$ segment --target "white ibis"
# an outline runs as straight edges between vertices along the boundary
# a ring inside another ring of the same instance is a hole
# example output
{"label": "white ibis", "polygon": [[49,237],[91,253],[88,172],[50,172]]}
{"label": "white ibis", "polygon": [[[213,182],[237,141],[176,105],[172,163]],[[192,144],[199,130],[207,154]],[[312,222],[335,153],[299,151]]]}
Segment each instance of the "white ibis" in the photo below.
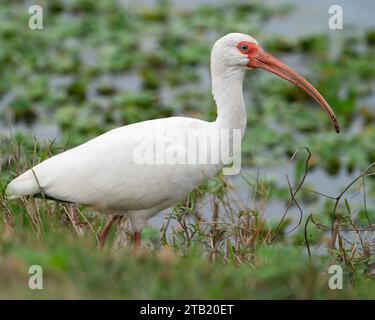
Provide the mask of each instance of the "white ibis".
{"label": "white ibis", "polygon": [[[99,212],[114,215],[103,231],[100,238],[103,243],[113,222],[118,221],[122,215],[128,215],[135,236],[134,245],[136,253],[140,250],[141,232],[148,219],[164,209],[168,208],[183,198],[194,188],[217,173],[224,165],[223,158],[217,163],[197,163],[143,162],[135,161],[135,154],[139,151],[140,145],[154,146],[155,140],[165,139],[169,148],[173,144],[174,150],[183,151],[188,155],[196,151],[186,146],[182,139],[178,141],[172,138],[177,130],[184,132],[195,131],[203,135],[213,130],[240,130],[242,139],[247,121],[243,93],[243,80],[247,70],[259,68],[269,71],[301,88],[320,104],[329,117],[338,134],[340,129],[334,114],[327,102],[311,84],[300,75],[277,59],[264,51],[257,41],[248,35],[237,33],[230,33],[218,40],[213,46],[211,56],[212,93],[217,106],[217,120],[210,122],[184,117],[173,117],[146,121],[125,126],[112,130],[79,146],[47,159],[13,180],[7,187],[7,195],[11,198],[41,195],[48,199],[76,203],[88,206]],[[153,160],[165,157],[165,149],[151,147]]]}

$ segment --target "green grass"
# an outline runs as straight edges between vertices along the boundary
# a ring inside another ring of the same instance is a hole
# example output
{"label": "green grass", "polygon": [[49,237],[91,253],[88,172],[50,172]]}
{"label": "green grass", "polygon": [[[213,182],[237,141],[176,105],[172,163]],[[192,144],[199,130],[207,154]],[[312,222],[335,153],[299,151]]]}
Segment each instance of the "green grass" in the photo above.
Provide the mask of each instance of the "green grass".
{"label": "green grass", "polygon": [[[194,246],[185,256],[177,256],[173,250],[165,246],[136,258],[128,249],[115,252],[98,250],[92,237],[79,238],[70,234],[67,229],[65,233],[59,232],[37,239],[34,234],[25,232],[20,236],[10,235],[2,231],[0,257],[1,261],[0,270],[0,298],[65,299],[89,298],[98,299],[272,299],[309,299],[356,298],[375,299],[375,282],[358,272],[351,274],[344,272],[344,290],[329,290],[327,269],[329,264],[316,257],[310,262],[303,248],[293,247],[284,244],[261,246],[254,251],[253,263],[243,263],[225,262],[220,259],[213,262],[208,259],[207,253],[199,249],[200,242],[195,241]],[[32,290],[28,289],[28,266],[36,264],[42,266],[44,273],[44,290]]]}
{"label": "green grass", "polygon": [[[230,184],[220,175],[194,191],[165,217],[165,222],[161,230],[146,228],[143,233],[143,252],[141,256],[134,256],[132,248],[132,235],[128,222],[125,218],[117,231],[113,230],[104,249],[98,249],[97,237],[105,222],[105,218],[85,208],[33,198],[10,200],[2,196],[0,202],[0,298],[65,299],[91,298],[98,299],[306,299],[375,299],[375,283],[370,274],[374,263],[372,233],[367,218],[374,220],[374,212],[370,209],[357,215],[353,214],[347,200],[337,207],[336,220],[342,229],[349,227],[367,229],[367,235],[358,233],[358,238],[352,243],[345,242],[347,235],[339,229],[335,237],[335,245],[330,249],[329,229],[334,205],[328,202],[325,210],[319,213],[314,213],[308,222],[304,216],[295,234],[287,235],[287,230],[294,222],[288,218],[278,221],[264,219],[263,212],[254,208],[281,194],[272,184],[257,177],[247,177],[249,191],[252,195],[254,209],[250,207],[243,208],[231,197]],[[11,166],[1,176],[2,187],[25,164],[41,161],[45,154],[42,149],[33,153],[34,158],[12,157]],[[31,290],[28,286],[29,277],[28,268],[36,264],[43,268],[44,290]],[[339,264],[343,270],[343,290],[331,290],[328,286],[329,275],[328,270],[332,264]],[[212,217],[203,216],[199,204],[208,197],[212,204]],[[306,238],[312,255],[308,255]],[[302,198],[296,193],[296,202]],[[21,156],[24,150],[20,147]]]}

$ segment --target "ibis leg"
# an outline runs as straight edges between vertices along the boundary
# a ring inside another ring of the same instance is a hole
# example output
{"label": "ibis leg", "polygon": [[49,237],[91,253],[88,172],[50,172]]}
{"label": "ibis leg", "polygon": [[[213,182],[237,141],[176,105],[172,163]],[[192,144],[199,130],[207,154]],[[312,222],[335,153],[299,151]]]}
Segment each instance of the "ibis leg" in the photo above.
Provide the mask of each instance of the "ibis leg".
{"label": "ibis leg", "polygon": [[141,253],[141,232],[137,231],[134,234],[134,253],[137,255]]}
{"label": "ibis leg", "polygon": [[123,217],[119,215],[115,215],[110,219],[109,219],[99,236],[99,244],[100,248],[103,248],[106,240],[108,236],[110,230],[114,222],[118,223],[121,219]]}

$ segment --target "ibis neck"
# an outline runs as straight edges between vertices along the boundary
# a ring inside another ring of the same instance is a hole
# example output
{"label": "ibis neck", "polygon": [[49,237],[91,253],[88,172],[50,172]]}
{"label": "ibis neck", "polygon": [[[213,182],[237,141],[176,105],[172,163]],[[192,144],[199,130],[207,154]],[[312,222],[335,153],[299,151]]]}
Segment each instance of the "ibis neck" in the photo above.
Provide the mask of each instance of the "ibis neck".
{"label": "ibis neck", "polygon": [[243,137],[245,130],[247,121],[246,116],[246,112],[243,95],[243,82],[246,70],[238,68],[227,68],[221,70],[213,65],[212,68],[212,93],[217,106],[217,118],[215,123],[219,129],[240,129]]}

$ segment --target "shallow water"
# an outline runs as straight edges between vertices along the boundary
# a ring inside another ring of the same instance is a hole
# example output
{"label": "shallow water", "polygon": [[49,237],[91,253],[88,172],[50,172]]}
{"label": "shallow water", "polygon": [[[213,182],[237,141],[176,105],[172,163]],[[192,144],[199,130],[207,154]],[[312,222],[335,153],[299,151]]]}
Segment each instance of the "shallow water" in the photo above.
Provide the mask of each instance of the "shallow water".
{"label": "shallow water", "polygon": [[[257,208],[267,220],[279,221],[284,214],[287,206],[287,200],[281,200],[274,197],[258,202],[254,201],[253,190],[246,181],[254,181],[258,176],[261,181],[273,182],[278,187],[288,187],[286,176],[286,164],[284,167],[262,168],[242,168],[240,175],[234,176],[227,176],[226,180],[231,187],[230,198],[234,208],[247,209],[252,209]],[[344,188],[360,175],[359,170],[350,174],[342,170],[336,176],[329,176],[323,169],[317,169],[308,173],[303,186],[311,190],[317,190],[321,193],[331,197],[337,197]],[[321,206],[328,198],[319,195],[317,201],[309,202],[298,201],[305,218],[311,213],[318,213]],[[354,212],[363,206],[363,194],[357,192],[358,188],[353,187],[346,195],[350,202],[352,211]],[[149,220],[149,225],[155,228],[160,229],[172,210],[168,208]],[[209,199],[205,198],[202,202],[199,211],[207,221],[211,221],[213,209]],[[292,229],[299,219],[300,213],[297,207],[293,206],[287,211],[287,217],[291,219],[292,223],[288,230]],[[289,180],[294,183],[293,165],[289,165],[288,172]],[[371,200],[367,199],[367,203],[369,206],[375,203]],[[224,211],[222,206],[219,206],[219,210],[223,215]],[[170,225],[172,227],[176,225],[173,221]]]}

